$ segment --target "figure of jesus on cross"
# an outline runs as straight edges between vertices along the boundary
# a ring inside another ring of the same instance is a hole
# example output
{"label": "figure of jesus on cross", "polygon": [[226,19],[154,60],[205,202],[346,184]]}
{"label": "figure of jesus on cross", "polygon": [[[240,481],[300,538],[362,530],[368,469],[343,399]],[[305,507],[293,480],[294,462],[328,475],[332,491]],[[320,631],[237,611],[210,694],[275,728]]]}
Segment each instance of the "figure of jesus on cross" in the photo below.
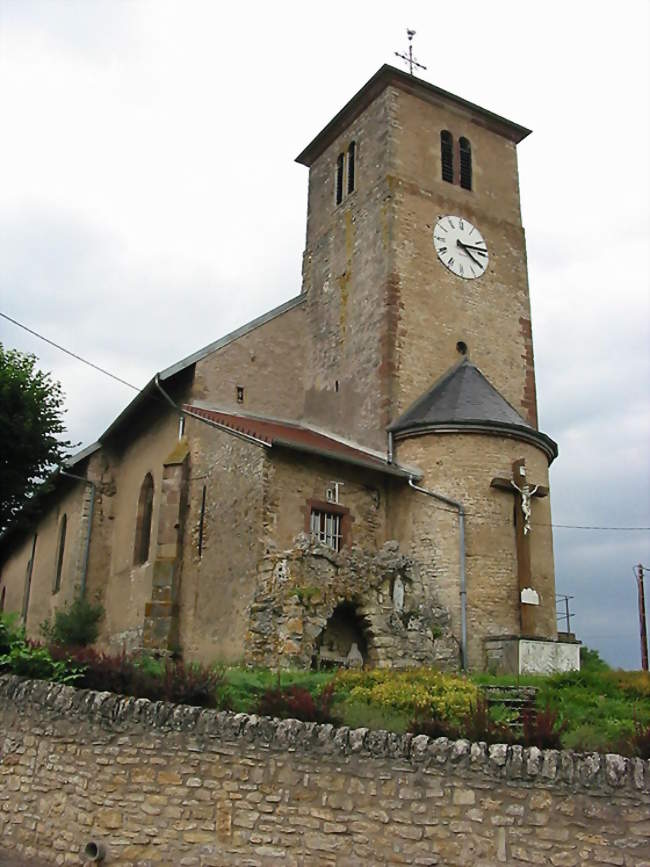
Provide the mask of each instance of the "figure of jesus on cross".
{"label": "figure of jesus on cross", "polygon": [[535,636],[536,608],[539,604],[539,595],[533,586],[531,570],[531,555],[530,546],[532,503],[532,498],[548,496],[548,488],[541,485],[530,486],[527,478],[525,460],[521,459],[513,462],[511,479],[497,477],[492,479],[491,486],[514,494],[518,502],[515,509],[515,525],[520,612],[520,627],[522,636]]}

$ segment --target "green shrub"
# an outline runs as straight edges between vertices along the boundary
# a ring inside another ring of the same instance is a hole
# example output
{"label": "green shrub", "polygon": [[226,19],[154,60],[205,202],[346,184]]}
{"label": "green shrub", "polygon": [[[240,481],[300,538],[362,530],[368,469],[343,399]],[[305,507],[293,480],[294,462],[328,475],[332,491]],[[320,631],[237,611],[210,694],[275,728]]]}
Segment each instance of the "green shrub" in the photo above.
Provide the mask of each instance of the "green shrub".
{"label": "green shrub", "polygon": [[0,656],[9,653],[13,644],[20,640],[24,640],[24,628],[20,623],[18,613],[0,613]]}
{"label": "green shrub", "polygon": [[581,645],[580,650],[580,665],[582,671],[601,672],[610,670],[610,666],[601,658],[598,651]]}
{"label": "green shrub", "polygon": [[8,673],[34,679],[42,679],[71,684],[77,681],[83,673],[83,667],[75,664],[66,658],[54,659],[47,648],[26,640],[23,627],[16,627],[17,617],[1,616],[0,621],[0,673]]}
{"label": "green shrub", "polygon": [[333,678],[332,672],[316,672],[293,669],[279,671],[266,668],[248,668],[241,666],[231,666],[226,669],[224,684],[220,691],[220,698],[226,702],[237,712],[252,712],[262,696],[267,690],[295,685],[305,687],[315,698]]}
{"label": "green shrub", "polygon": [[100,605],[94,605],[84,598],[76,598],[72,604],[56,611],[53,625],[47,619],[40,627],[41,632],[46,639],[48,643],[68,647],[83,647],[93,644],[97,639],[99,632],[99,624],[104,614],[104,608]]}

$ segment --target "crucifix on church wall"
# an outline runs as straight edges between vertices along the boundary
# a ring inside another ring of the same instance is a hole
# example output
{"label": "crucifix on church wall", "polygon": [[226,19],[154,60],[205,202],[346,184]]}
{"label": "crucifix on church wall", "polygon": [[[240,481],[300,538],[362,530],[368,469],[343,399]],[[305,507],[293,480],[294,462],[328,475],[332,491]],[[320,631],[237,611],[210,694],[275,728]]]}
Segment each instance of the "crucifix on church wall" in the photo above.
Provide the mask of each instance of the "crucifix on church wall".
{"label": "crucifix on church wall", "polygon": [[492,479],[490,486],[510,493],[515,496],[515,525],[521,635],[534,635],[539,603],[539,596],[533,585],[531,566],[531,555],[530,540],[533,529],[531,524],[532,502],[533,498],[546,497],[549,492],[547,487],[540,485],[532,485],[528,482],[525,460],[520,458],[512,464],[512,479],[497,477]]}

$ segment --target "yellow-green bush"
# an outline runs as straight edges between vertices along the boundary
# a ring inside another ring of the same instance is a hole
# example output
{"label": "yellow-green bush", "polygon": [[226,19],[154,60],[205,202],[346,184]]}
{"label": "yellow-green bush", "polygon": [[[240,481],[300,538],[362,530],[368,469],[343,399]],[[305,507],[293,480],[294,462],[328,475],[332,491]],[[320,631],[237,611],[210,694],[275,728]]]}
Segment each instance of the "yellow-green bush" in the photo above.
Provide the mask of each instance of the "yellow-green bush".
{"label": "yellow-green bush", "polygon": [[632,697],[637,697],[643,699],[650,699],[650,673],[640,670],[635,671],[615,671],[607,672],[607,677],[613,681],[624,693]]}
{"label": "yellow-green bush", "polygon": [[340,700],[364,701],[385,709],[398,710],[411,714],[429,714],[448,721],[459,721],[477,701],[477,688],[471,681],[459,676],[451,675],[427,668],[419,668],[400,671],[379,669],[364,671],[347,671],[338,673],[334,680],[335,693]]}

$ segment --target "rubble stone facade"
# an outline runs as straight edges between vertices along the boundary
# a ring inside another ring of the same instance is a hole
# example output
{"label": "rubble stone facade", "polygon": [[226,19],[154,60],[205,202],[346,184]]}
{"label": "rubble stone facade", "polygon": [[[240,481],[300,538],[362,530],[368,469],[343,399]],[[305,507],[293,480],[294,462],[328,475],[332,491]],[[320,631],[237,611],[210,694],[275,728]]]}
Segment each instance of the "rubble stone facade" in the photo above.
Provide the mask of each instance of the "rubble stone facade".
{"label": "rubble stone facade", "polygon": [[377,553],[354,548],[338,553],[303,536],[291,550],[266,555],[258,566],[257,590],[250,612],[246,662],[272,667],[310,667],[319,660],[319,639],[332,642],[331,659],[341,665],[350,646],[347,634],[341,635],[342,646],[337,647],[336,627],[328,636],[327,627],[337,609],[344,605],[355,621],[347,626],[365,646],[364,658],[370,666],[398,668],[431,665],[447,669],[457,669],[459,664],[458,643],[449,629],[449,614],[435,598],[428,583],[423,581],[417,564],[400,552],[397,542],[387,541]]}

